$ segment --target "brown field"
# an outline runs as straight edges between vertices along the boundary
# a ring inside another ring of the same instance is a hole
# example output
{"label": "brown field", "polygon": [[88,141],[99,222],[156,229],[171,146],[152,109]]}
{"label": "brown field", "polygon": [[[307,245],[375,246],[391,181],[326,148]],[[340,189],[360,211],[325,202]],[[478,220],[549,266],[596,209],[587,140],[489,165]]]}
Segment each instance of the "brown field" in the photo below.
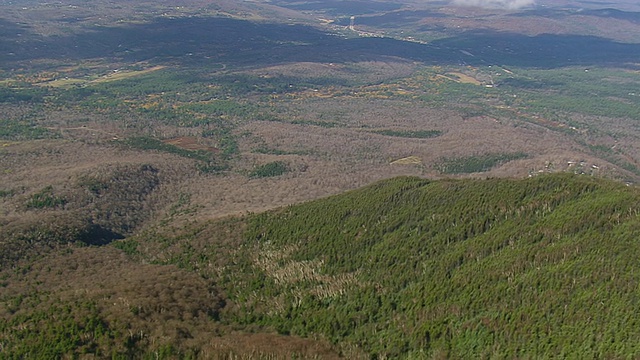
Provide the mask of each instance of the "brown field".
{"label": "brown field", "polygon": [[[95,83],[102,83],[122,80],[132,78],[160,70],[165,68],[165,66],[157,66],[142,70],[135,71],[131,70],[117,70],[113,71],[95,79],[91,79],[73,78],[67,77],[51,79],[46,79],[43,81],[34,80],[33,84],[39,86],[46,86],[60,88],[68,88],[74,86],[85,85]],[[60,72],[69,72],[78,68],[76,67],[61,69]]]}
{"label": "brown field", "polygon": [[92,82],[97,83],[116,81],[120,80],[127,79],[157,71],[165,68],[165,66],[155,66],[150,68],[142,70],[135,71],[129,70],[120,70],[114,71],[99,78],[92,81]]}
{"label": "brown field", "polygon": [[200,139],[194,137],[185,136],[181,137],[168,139],[163,140],[163,142],[186,150],[196,151],[199,150],[215,152],[218,152],[219,150],[213,147],[202,144]]}
{"label": "brown field", "polygon": [[481,82],[476,79],[475,78],[465,74],[458,72],[450,72],[445,75],[437,75],[438,77],[453,81],[460,83],[463,83],[477,85],[481,85]]}
{"label": "brown field", "polygon": [[418,165],[422,164],[422,162],[420,158],[416,156],[411,156],[407,157],[392,161],[390,164],[395,165]]}

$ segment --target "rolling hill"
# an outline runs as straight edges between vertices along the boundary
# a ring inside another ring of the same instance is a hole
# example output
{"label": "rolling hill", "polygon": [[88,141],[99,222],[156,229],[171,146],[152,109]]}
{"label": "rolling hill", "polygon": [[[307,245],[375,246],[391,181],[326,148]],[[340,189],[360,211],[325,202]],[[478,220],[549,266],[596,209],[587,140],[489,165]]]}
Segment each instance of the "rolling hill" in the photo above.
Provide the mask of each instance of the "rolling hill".
{"label": "rolling hill", "polygon": [[637,319],[633,314],[638,300],[637,243],[639,192],[621,185],[572,176],[553,176],[522,180],[431,181],[412,178],[398,178],[343,195],[249,218],[241,270],[230,272],[234,290],[229,299],[244,303],[242,312],[229,312],[234,321],[247,321],[246,312],[252,314],[249,321],[270,325],[283,333],[307,336],[319,333],[339,344],[344,342],[378,358],[441,354],[449,358],[486,357],[614,357],[638,354]]}
{"label": "rolling hill", "polygon": [[[638,270],[640,215],[640,194],[636,188],[585,176],[558,174],[524,179],[430,180],[408,177],[395,178],[340,195],[253,215],[191,224],[176,228],[164,225],[102,247],[71,247],[65,252],[52,252],[29,266],[3,270],[4,354],[32,354],[55,342],[49,337],[62,335],[50,329],[63,320],[57,331],[78,335],[77,347],[65,347],[56,354],[90,353],[123,355],[165,351],[166,356],[226,357],[225,352],[253,357],[270,356],[408,358],[525,357],[624,357],[638,355]],[[261,345],[238,347],[246,336],[271,336],[282,348]],[[64,318],[42,309],[53,302],[55,308],[67,308]],[[40,321],[51,321],[49,327],[33,328]],[[156,282],[148,283],[148,274],[155,274]],[[90,273],[99,287],[87,280]],[[73,281],[62,282],[61,273]]]}

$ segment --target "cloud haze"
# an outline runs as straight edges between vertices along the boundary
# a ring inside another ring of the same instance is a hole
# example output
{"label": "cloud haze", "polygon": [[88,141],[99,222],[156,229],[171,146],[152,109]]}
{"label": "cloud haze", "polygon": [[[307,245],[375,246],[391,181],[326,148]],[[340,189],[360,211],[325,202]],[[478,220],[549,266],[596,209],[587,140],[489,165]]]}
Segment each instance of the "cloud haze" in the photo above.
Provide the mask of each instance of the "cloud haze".
{"label": "cloud haze", "polygon": [[535,4],[535,0],[453,0],[453,4],[464,6],[474,6],[488,8],[499,8],[508,9],[512,10]]}

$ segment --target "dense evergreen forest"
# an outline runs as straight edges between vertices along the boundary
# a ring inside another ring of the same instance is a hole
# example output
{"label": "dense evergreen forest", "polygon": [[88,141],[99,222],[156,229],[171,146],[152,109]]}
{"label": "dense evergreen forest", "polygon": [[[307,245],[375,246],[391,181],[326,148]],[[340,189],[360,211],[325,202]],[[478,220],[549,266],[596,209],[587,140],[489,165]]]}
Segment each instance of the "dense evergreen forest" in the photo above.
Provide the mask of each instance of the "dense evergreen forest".
{"label": "dense evergreen forest", "polygon": [[230,300],[242,306],[224,313],[224,320],[272,327],[282,333],[309,336],[320,333],[335,343],[347,343],[377,358],[441,354],[451,358],[482,357],[552,357],[611,358],[639,353],[638,319],[635,315],[639,297],[637,262],[640,194],[634,189],[585,177],[558,175],[517,181],[507,180],[432,181],[414,178],[398,178],[336,197],[249,217],[244,245],[239,252],[238,265],[225,274]]}

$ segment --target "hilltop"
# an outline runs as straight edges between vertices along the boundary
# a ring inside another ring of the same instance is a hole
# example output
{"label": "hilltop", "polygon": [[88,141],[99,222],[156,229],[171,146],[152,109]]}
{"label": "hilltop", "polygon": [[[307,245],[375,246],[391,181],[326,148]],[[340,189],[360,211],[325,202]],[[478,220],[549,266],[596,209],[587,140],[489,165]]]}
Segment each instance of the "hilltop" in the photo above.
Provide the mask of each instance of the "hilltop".
{"label": "hilltop", "polygon": [[[73,334],[80,342],[55,349],[61,353],[136,354],[162,350],[171,355],[227,356],[224,352],[238,355],[328,357],[332,356],[359,357],[559,357],[570,354],[585,357],[621,357],[638,353],[637,322],[637,266],[640,192],[636,189],[614,182],[573,175],[547,175],[524,180],[429,180],[407,177],[395,178],[337,196],[254,215],[193,224],[176,228],[165,225],[103,247],[70,247],[39,259],[26,270],[4,269],[3,278],[3,345],[8,354],[24,354],[53,346],[57,338]],[[62,319],[45,309],[50,304],[67,311]],[[250,347],[245,341],[263,339]],[[47,327],[34,327],[43,320]],[[277,347],[264,344],[276,340]]]}
{"label": "hilltop", "polygon": [[639,192],[621,185],[576,176],[551,176],[525,180],[501,180],[433,181],[411,178],[401,178],[379,183],[355,192],[250,218],[240,271],[230,271],[230,299],[246,303],[239,312],[230,311],[230,318],[272,326],[282,333],[309,336],[318,332],[337,343],[345,343],[378,357],[417,355],[458,357],[561,357],[570,354],[586,357],[615,357],[638,353],[635,329],[639,319],[633,315],[636,304],[638,275],[635,265],[639,248],[637,242]]}

